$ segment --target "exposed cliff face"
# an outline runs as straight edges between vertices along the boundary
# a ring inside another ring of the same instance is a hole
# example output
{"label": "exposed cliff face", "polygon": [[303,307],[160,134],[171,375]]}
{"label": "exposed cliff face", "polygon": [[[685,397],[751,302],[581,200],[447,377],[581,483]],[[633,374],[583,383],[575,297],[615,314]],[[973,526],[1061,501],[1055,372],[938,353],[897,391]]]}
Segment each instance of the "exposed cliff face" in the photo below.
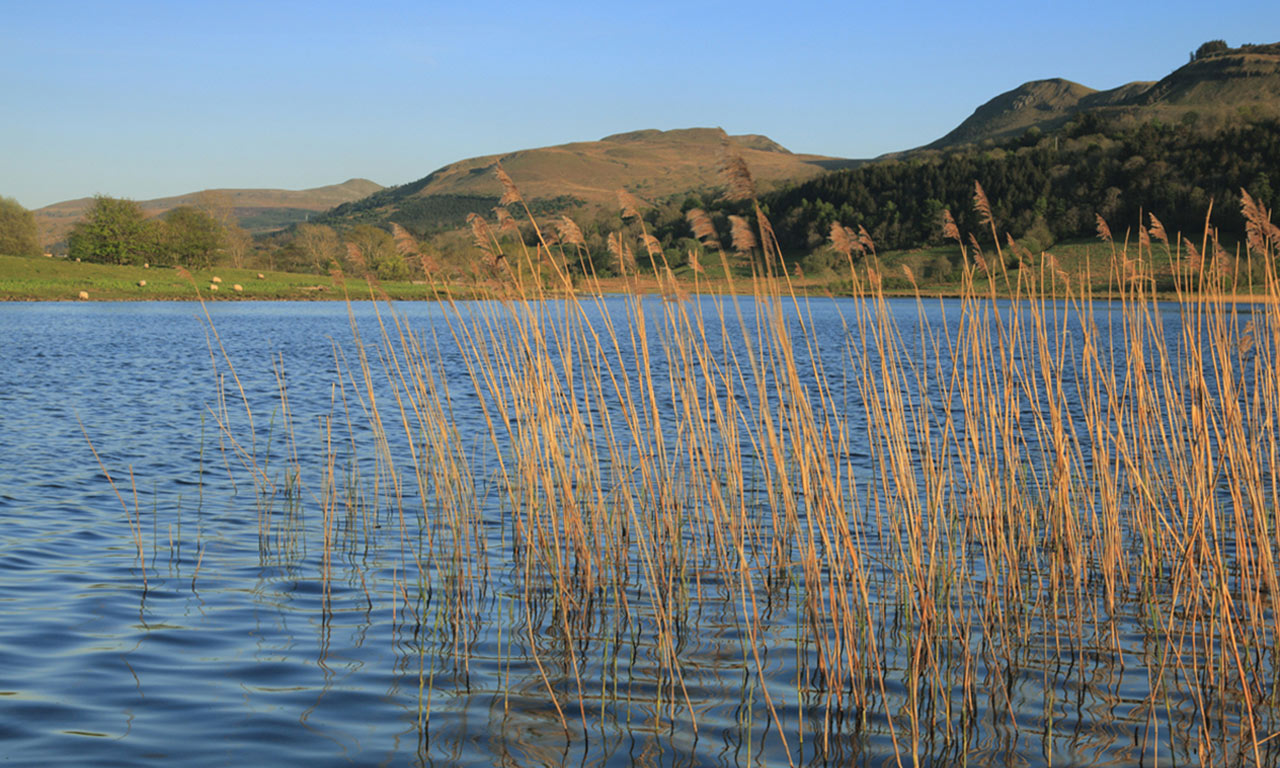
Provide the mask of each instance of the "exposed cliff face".
{"label": "exposed cliff face", "polygon": [[1280,100],[1280,43],[1266,46],[1252,46],[1200,59],[1183,66],[1158,82],[1130,102],[1136,105],[1150,106],[1163,104],[1199,107],[1264,103],[1274,104]]}

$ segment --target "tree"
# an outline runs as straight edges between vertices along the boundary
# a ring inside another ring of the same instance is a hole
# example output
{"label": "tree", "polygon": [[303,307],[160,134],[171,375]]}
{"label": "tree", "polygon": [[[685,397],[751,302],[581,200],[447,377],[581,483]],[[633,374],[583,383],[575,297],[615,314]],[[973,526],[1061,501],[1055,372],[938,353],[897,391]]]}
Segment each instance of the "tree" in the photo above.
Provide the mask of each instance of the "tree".
{"label": "tree", "polygon": [[206,190],[199,193],[196,197],[195,207],[213,218],[224,231],[223,248],[235,268],[242,268],[248,255],[253,249],[254,243],[252,235],[241,227],[232,198],[225,190]]}
{"label": "tree", "polygon": [[173,262],[186,267],[199,268],[211,266],[216,253],[224,244],[225,234],[221,225],[210,214],[190,206],[180,206],[169,211],[164,217],[165,229],[164,243],[167,253]]}
{"label": "tree", "polygon": [[1209,56],[1227,52],[1230,48],[1224,40],[1218,39],[1202,43],[1192,56],[1192,61],[1200,60]]}
{"label": "tree", "polygon": [[346,241],[357,246],[366,265],[355,265],[357,274],[367,269],[383,280],[406,280],[410,275],[407,263],[396,248],[394,240],[388,232],[371,225],[363,224],[355,227],[347,234]]}
{"label": "tree", "polygon": [[321,274],[329,272],[332,267],[340,265],[342,260],[340,241],[335,231],[329,226],[305,223],[298,226],[292,245],[296,245],[306,266]]}
{"label": "tree", "polygon": [[1273,196],[1274,195],[1269,175],[1265,172],[1259,172],[1249,190],[1253,198],[1259,203],[1265,205],[1271,205]]}
{"label": "tree", "polygon": [[233,223],[224,229],[224,248],[234,267],[243,269],[247,256],[253,251],[254,243],[252,235],[237,224]]}
{"label": "tree", "polygon": [[156,250],[154,231],[148,224],[141,208],[135,201],[98,195],[83,221],[75,223],[69,238],[69,255],[73,258],[89,261],[113,264],[140,264],[148,261]]}
{"label": "tree", "polygon": [[22,206],[14,199],[0,196],[0,254],[19,256],[37,256],[41,253],[36,222],[33,213]]}
{"label": "tree", "polygon": [[1054,244],[1054,237],[1043,215],[1037,215],[1032,224],[1026,231],[1021,240],[1020,244],[1035,256],[1047,250]]}
{"label": "tree", "polygon": [[205,190],[197,193],[194,205],[197,209],[211,216],[221,225],[228,228],[232,225],[238,223],[231,197],[223,190]]}

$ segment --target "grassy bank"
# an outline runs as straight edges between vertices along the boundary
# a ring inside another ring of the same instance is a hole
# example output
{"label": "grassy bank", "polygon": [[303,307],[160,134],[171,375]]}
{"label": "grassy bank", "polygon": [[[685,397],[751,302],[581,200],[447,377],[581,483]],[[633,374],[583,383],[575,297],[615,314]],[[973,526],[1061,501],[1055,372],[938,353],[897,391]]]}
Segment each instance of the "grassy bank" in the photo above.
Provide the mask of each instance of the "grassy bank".
{"label": "grassy bank", "polygon": [[[0,301],[44,301],[81,300],[80,291],[86,292],[90,301],[194,300],[198,294],[208,300],[343,300],[349,295],[330,275],[217,267],[193,272],[189,277],[175,269],[81,263],[61,258],[26,258],[0,255]],[[1063,274],[1073,286],[1086,287],[1095,297],[1115,297],[1128,276],[1125,271],[1133,245],[1103,243],[1095,239],[1057,243],[1049,254],[1027,255],[1024,264],[999,272],[994,261],[991,271],[968,276],[981,292],[1007,296],[1017,294],[1020,271],[1022,280],[1039,279],[1042,270]],[[963,296],[966,291],[964,268],[956,265],[949,274],[937,274],[939,264],[963,264],[959,246],[953,244],[885,253],[875,258],[885,295]],[[722,265],[711,262],[700,276],[686,266],[674,269],[675,284],[651,272],[613,277],[575,277],[575,289],[590,293],[664,293],[673,289],[714,293],[749,293],[754,289],[748,275],[726,278]],[[1145,251],[1143,267],[1156,298],[1171,299],[1197,291],[1197,281],[1190,277],[1190,259],[1171,250],[1158,248]],[[471,279],[436,282],[380,282],[380,295],[396,300],[417,300],[483,298],[491,289]],[[1219,265],[1221,285],[1234,300],[1258,300],[1266,297],[1254,265],[1243,257],[1224,255]],[[847,296],[857,294],[848,268],[805,275],[791,267],[787,289],[798,294]],[[347,281],[352,299],[366,297],[368,290],[361,279]],[[867,280],[869,261],[864,261],[853,270],[858,279]],[[549,287],[557,282],[549,272],[543,280]]]}
{"label": "grassy bank", "polygon": [[[83,290],[90,300],[129,301],[164,300],[192,300],[197,298],[197,289],[202,298],[222,300],[304,300],[345,299],[343,289],[330,276],[249,269],[218,268],[194,271],[188,276],[172,268],[126,266],[80,263],[61,258],[35,258],[0,256],[0,301],[47,301],[78,300]],[[423,284],[388,282],[382,286],[389,297],[408,300],[434,298],[441,288]]]}

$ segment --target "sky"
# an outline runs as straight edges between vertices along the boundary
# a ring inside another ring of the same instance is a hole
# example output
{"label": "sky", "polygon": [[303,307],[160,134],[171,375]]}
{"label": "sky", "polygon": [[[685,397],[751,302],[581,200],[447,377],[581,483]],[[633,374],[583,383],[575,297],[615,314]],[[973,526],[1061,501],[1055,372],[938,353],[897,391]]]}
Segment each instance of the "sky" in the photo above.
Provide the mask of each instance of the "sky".
{"label": "sky", "polygon": [[585,140],[631,130],[718,126],[732,134],[763,133],[793,151],[860,159],[919,146],[942,136],[990,98],[1030,80],[1060,76],[1098,89],[1159,78],[1181,65],[1202,41],[1221,38],[1233,45],[1280,41],[1280,1],[1204,2],[925,2],[609,2],[269,2],[0,0],[0,194],[33,209],[63,200],[101,194],[142,200],[213,188],[310,188],[360,177],[385,185],[407,183],[463,158]]}

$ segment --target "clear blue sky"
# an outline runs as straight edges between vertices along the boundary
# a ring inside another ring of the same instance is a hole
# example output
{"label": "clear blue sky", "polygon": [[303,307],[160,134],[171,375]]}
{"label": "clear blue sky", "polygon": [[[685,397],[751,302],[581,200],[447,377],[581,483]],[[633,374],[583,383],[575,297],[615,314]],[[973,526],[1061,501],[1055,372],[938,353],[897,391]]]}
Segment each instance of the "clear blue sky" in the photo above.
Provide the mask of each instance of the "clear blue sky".
{"label": "clear blue sky", "polygon": [[81,2],[8,0],[0,19],[0,192],[30,208],[97,193],[145,199],[214,187],[308,188],[364,176],[385,185],[409,182],[455,159],[586,139],[634,129],[721,126],[731,133],[763,133],[793,150],[859,158],[917,146],[943,135],[989,98],[1028,80],[1061,76],[1098,89],[1164,76],[1204,40],[1222,38],[1232,45],[1280,41],[1280,1],[1137,3],[807,2],[457,2]]}

